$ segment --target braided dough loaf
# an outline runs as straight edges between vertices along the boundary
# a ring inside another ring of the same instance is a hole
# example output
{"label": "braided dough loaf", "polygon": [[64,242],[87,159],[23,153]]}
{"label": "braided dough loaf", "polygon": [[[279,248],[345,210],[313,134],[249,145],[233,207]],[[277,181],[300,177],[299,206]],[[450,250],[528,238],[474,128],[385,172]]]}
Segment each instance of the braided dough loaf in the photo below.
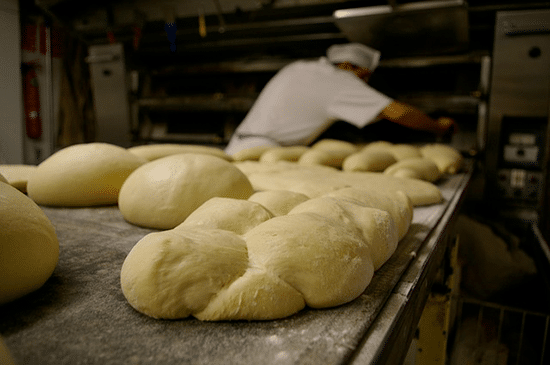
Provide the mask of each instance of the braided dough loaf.
{"label": "braided dough loaf", "polygon": [[[408,227],[412,218],[412,203],[403,195],[396,199],[391,193],[380,197],[378,193],[349,189],[343,189],[321,197],[299,202],[285,215],[275,216],[256,202],[217,198],[207,202],[190,215],[184,222],[171,230],[149,234],[137,243],[128,255],[121,269],[121,288],[130,305],[140,312],[155,318],[184,318],[191,315],[201,320],[261,320],[281,318],[294,314],[306,306],[321,308],[335,306],[351,301],[360,295],[370,282],[374,272],[393,254],[399,239],[397,226]],[[391,201],[380,205],[391,206],[391,212],[371,206],[385,201]]]}

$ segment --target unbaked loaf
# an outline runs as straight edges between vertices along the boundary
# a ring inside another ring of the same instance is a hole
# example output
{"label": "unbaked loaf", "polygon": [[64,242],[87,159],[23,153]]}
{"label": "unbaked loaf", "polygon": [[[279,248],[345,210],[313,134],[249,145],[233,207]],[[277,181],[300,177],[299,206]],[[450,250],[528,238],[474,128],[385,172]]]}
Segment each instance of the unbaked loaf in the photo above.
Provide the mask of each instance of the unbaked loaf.
{"label": "unbaked loaf", "polygon": [[154,144],[137,146],[129,148],[128,151],[136,155],[149,161],[175,154],[185,153],[206,154],[219,157],[232,162],[232,157],[228,155],[221,149],[214,147],[184,144],[172,144],[168,143],[166,144]]}
{"label": "unbaked loaf", "polygon": [[418,157],[416,158],[410,158],[398,161],[384,170],[384,174],[385,174],[397,177],[417,179],[431,182],[435,182],[441,178],[442,174],[438,167],[433,160],[422,157]]}
{"label": "unbaked loaf", "polygon": [[40,288],[52,274],[57,264],[59,256],[59,243],[54,227],[42,210],[27,196],[7,183],[0,182],[0,305],[15,300]]}
{"label": "unbaked loaf", "polygon": [[303,146],[285,146],[283,147],[273,147],[268,149],[260,155],[259,161],[265,163],[274,163],[280,161],[287,161],[296,162],[300,158],[302,154],[309,150],[309,147]]}
{"label": "unbaked loaf", "polygon": [[423,157],[430,159],[435,162],[442,174],[454,174],[460,171],[463,167],[464,159],[459,151],[451,146],[442,144],[428,144],[419,149]]}
{"label": "unbaked loaf", "polygon": [[70,146],[55,153],[39,164],[37,168],[29,177],[27,185],[27,195],[39,205],[64,206],[87,206],[116,204],[121,186],[129,175],[136,169],[147,161],[129,152],[125,148],[105,143],[89,143]]}
{"label": "unbaked loaf", "polygon": [[298,161],[298,164],[307,166],[318,165],[326,165],[341,169],[344,159],[358,150],[358,148],[352,143],[344,141],[331,139],[322,139],[311,146],[311,148],[301,155]]}
{"label": "unbaked loaf", "polygon": [[386,150],[380,149],[366,149],[355,153],[346,157],[342,164],[342,171],[358,171],[381,172],[385,170],[388,167],[397,162],[394,154]]}
{"label": "unbaked loaf", "polygon": [[248,178],[256,191],[281,190],[287,190],[303,194],[311,198],[317,197],[330,192],[347,187],[352,187],[381,193],[381,194],[402,191],[410,198],[414,206],[437,204],[442,200],[441,192],[438,187],[428,181],[401,178],[374,172],[356,172],[342,171],[326,166],[301,166],[295,163],[281,162],[270,164],[265,164],[258,162],[246,161],[244,162],[234,163]]}
{"label": "unbaked loaf", "polygon": [[182,222],[196,209],[209,199],[215,197],[225,197],[243,199],[248,199],[254,192],[253,188],[245,175],[230,162],[218,157],[210,155],[188,153],[168,156],[147,163],[141,166],[132,173],[121,187],[118,202],[119,208],[124,218],[129,222],[143,227],[161,229],[169,229],[173,228]]}
{"label": "unbaked loaf", "polygon": [[[269,218],[257,203],[216,199],[207,202],[174,229],[149,234],[137,243],[125,259],[121,272],[121,289],[130,305],[138,311],[154,318],[184,318],[191,315],[204,321],[235,320],[263,320],[287,317],[299,311],[307,305],[314,308],[324,308],[344,304],[361,295],[370,282],[375,269],[380,267],[393,253],[399,240],[399,231],[396,226],[409,226],[412,214],[398,212],[412,212],[411,202],[403,195],[394,204],[403,206],[391,213],[383,209],[366,206],[370,198],[363,199],[363,191],[346,191],[339,195],[337,191],[330,195],[307,200],[294,206],[288,214]],[[371,201],[372,205],[392,206],[380,199]],[[408,222],[395,222],[397,218]]]}

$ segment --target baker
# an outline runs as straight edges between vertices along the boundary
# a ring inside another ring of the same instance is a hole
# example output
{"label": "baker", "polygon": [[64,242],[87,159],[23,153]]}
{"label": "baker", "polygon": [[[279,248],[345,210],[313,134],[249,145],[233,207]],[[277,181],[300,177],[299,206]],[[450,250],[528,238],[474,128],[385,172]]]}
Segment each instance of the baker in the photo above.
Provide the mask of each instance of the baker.
{"label": "baker", "polygon": [[380,119],[385,119],[409,128],[432,132],[442,136],[456,124],[452,119],[444,117],[433,119],[415,107],[392,99],[369,86],[367,82],[379,63],[380,52],[360,43],[350,43],[328,47],[327,56],[314,61],[306,60],[296,61],[284,67],[269,81],[244,119],[237,128],[225,150],[226,153],[231,155],[243,149],[261,146],[309,145],[335,122],[341,120],[360,128]]}

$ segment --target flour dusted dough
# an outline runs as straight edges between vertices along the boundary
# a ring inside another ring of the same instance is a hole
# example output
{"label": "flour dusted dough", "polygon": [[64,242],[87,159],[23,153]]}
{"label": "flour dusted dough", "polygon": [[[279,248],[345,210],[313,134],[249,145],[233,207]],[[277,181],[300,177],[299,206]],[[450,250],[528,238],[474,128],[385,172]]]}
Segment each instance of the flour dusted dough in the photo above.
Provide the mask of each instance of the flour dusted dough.
{"label": "flour dusted dough", "polygon": [[269,191],[256,192],[247,200],[259,203],[272,213],[275,216],[285,215],[293,208],[297,205],[309,199],[310,198],[303,194],[285,190],[267,190]]}
{"label": "flour dusted dough", "polygon": [[219,157],[232,162],[232,157],[228,155],[222,150],[218,148],[198,145],[180,144],[153,144],[151,145],[145,145],[132,147],[127,150],[136,155],[149,161],[175,154],[185,153],[206,154]]}
{"label": "flour dusted dough", "polygon": [[413,206],[411,201],[407,195],[402,191],[386,192],[367,190],[362,190],[355,188],[344,188],[326,194],[325,197],[334,198],[338,199],[339,201],[356,204],[360,206],[374,208],[388,212],[395,223],[399,240],[403,238],[409,230],[413,215]]}
{"label": "flour dusted dough", "polygon": [[154,318],[164,318],[168,319],[185,318],[193,313],[202,311],[213,296],[226,286],[245,273],[248,265],[247,249],[246,244],[241,237],[232,232],[221,230],[197,230],[189,229],[180,231],[171,230],[147,235],[134,246],[124,262],[121,271],[121,287],[124,295],[135,309]]}
{"label": "flour dusted dough", "polygon": [[400,177],[424,180],[430,182],[435,182],[441,178],[442,174],[438,167],[433,160],[427,158],[419,157],[417,158],[410,158],[401,160],[390,166],[384,171],[384,174]]}
{"label": "flour dusted dough", "polygon": [[188,227],[197,227],[209,229],[221,229],[233,232],[238,234],[242,234],[259,224],[273,217],[273,215],[260,204],[248,200],[214,197],[207,201],[194,211],[179,225],[174,230],[184,229]]}
{"label": "flour dusted dough", "polygon": [[[205,321],[232,320],[261,320],[281,318],[294,314],[306,306],[322,308],[340,305],[354,299],[362,293],[371,281],[375,269],[380,267],[394,252],[399,239],[399,230],[396,225],[408,225],[411,221],[395,223],[399,220],[411,220],[413,206],[403,193],[393,205],[382,199],[372,199],[362,190],[344,189],[330,194],[298,203],[288,214],[268,218],[256,202],[213,198],[204,204],[174,229],[147,235],[136,244],[124,262],[121,272],[121,286],[126,299],[136,310],[156,318],[184,318],[190,315]],[[389,211],[379,209],[371,206],[389,206]]]}
{"label": "flour dusted dough", "polygon": [[147,161],[132,154],[125,149],[121,147],[105,143],[90,143],[70,146],[55,153],[42,162],[29,177],[27,185],[28,196],[34,200],[37,204],[57,206],[86,206],[116,204],[121,186],[128,176],[137,168]]}
{"label": "flour dusted dough", "polygon": [[53,226],[41,209],[30,199],[20,191],[6,183],[0,182],[0,233],[0,304],[7,303],[32,292],[41,287],[52,274],[57,264],[59,255],[59,243]]}
{"label": "flour dusted dough", "polygon": [[254,192],[252,187],[245,175],[230,162],[215,156],[188,153],[169,156],[149,162],[134,171],[124,183],[121,189],[118,202],[121,213],[128,222],[141,226],[160,229],[171,229],[183,222],[191,213],[209,199],[215,197],[225,197],[243,199],[248,199]]}
{"label": "flour dusted dough", "polygon": [[27,183],[30,175],[35,171],[37,167],[33,165],[14,164],[12,165],[0,165],[0,174],[2,174],[10,185],[25,193],[27,192]]}

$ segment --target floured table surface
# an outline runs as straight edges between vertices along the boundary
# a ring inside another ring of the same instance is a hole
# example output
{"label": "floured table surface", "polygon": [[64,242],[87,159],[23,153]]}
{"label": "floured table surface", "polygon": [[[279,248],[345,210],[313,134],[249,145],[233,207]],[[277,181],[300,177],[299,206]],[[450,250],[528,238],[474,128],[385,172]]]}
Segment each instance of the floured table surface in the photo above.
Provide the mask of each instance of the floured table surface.
{"label": "floured table surface", "polygon": [[[383,345],[400,320],[400,305],[405,305],[408,294],[422,279],[422,260],[435,249],[451,214],[457,207],[472,172],[468,172],[443,178],[439,185],[445,200],[442,204],[415,208],[412,226],[395,253],[376,274],[365,292],[358,299],[339,307],[320,310],[306,309],[288,318],[270,321],[202,322],[193,318],[178,320],[157,320],[143,315],[131,308],[122,294],[120,286],[120,270],[124,259],[135,243],[152,230],[140,228],[125,222],[117,207],[79,208],[42,208],[56,228],[60,244],[60,259],[53,275],[41,289],[19,300],[0,307],[0,332],[17,364],[255,364],[344,364],[359,360],[366,364],[381,355]],[[405,298],[402,303],[394,298]]]}

